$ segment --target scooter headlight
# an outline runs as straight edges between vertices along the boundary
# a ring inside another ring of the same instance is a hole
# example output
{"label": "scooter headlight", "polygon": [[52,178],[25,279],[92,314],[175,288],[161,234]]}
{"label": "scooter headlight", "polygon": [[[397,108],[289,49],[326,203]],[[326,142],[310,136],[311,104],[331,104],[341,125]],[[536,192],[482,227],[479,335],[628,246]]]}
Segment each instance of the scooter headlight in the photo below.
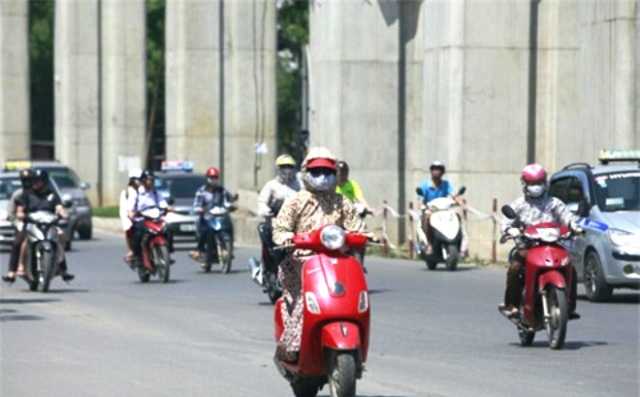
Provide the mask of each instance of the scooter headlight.
{"label": "scooter headlight", "polygon": [[306,306],[309,311],[310,312],[314,314],[319,314],[320,312],[320,308],[315,295],[313,292],[306,292],[305,295],[305,300]]}
{"label": "scooter headlight", "polygon": [[359,313],[363,313],[367,311],[369,307],[369,304],[368,295],[367,291],[361,291],[360,294],[359,298],[358,311]]}
{"label": "scooter headlight", "polygon": [[547,242],[554,242],[558,240],[560,236],[560,230],[557,228],[539,228],[538,227],[537,232],[541,240]]}
{"label": "scooter headlight", "polygon": [[321,233],[320,238],[322,244],[326,247],[332,250],[336,250],[341,248],[344,246],[346,238],[346,234],[343,229],[335,225],[331,225],[324,228]]}

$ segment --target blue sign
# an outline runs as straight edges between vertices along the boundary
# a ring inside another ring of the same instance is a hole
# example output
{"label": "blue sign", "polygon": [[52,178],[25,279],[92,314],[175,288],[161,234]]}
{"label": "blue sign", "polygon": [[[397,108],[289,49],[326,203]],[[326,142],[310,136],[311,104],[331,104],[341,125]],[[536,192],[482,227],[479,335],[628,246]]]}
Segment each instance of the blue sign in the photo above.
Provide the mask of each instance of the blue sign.
{"label": "blue sign", "polygon": [[588,218],[585,218],[582,222],[583,227],[598,230],[604,232],[608,230],[609,226],[606,224],[592,220]]}

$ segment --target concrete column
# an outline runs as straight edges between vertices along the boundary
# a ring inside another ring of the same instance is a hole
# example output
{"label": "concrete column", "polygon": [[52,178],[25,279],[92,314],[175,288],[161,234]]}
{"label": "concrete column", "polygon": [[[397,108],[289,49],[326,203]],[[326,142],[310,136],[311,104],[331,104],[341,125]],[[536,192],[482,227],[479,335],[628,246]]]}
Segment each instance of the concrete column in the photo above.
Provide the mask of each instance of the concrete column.
{"label": "concrete column", "polygon": [[[413,153],[416,142],[411,141],[411,132],[422,124],[422,55],[421,34],[422,2],[400,2],[393,0],[383,0],[374,2],[326,2],[311,9],[311,27],[310,60],[311,100],[310,131],[312,145],[325,145],[350,164],[351,176],[359,182],[369,203],[379,209],[385,199],[391,207],[401,210],[414,195],[405,172],[415,166],[408,154]],[[391,239],[404,235],[402,225],[391,219],[387,226]],[[379,219],[370,221],[370,227],[375,228],[379,225]]]}
{"label": "concrete column", "polygon": [[102,147],[103,169],[103,198],[106,204],[114,204],[118,203],[120,190],[127,179],[127,168],[143,166],[146,152],[145,142],[146,126],[146,80],[145,23],[146,17],[144,0],[110,0],[102,2],[103,72],[103,92],[102,96],[103,112],[103,138]]}
{"label": "concrete column", "polygon": [[21,0],[1,0],[0,5],[0,160],[5,160],[11,158],[29,158],[30,152],[29,71],[28,22],[28,2]]}
{"label": "concrete column", "polygon": [[98,67],[97,0],[58,0],[55,9],[55,70],[54,74],[55,88],[55,148],[56,158],[75,169],[81,179],[92,184],[93,188],[88,191],[93,202],[97,200],[98,167]]}
{"label": "concrete column", "polygon": [[580,40],[581,51],[580,63],[581,67],[580,96],[581,102],[579,123],[582,135],[577,147],[582,156],[596,157],[598,149],[605,147],[627,148],[638,147],[640,128],[637,121],[638,97],[638,63],[639,31],[638,14],[640,6],[639,1],[619,0],[607,0],[603,1],[580,3]]}
{"label": "concrete column", "polygon": [[[275,78],[275,2],[267,0],[222,1],[218,0],[167,0],[167,65],[166,90],[167,158],[193,160],[200,172],[212,164],[224,169],[225,185],[232,189],[258,189],[273,174],[272,159],[274,160],[276,111]],[[254,154],[254,144],[266,141],[269,153],[264,159]],[[221,39],[221,22],[224,33]],[[224,153],[221,159],[221,143]],[[224,68],[220,68],[222,58]],[[222,77],[224,85],[219,84]]]}

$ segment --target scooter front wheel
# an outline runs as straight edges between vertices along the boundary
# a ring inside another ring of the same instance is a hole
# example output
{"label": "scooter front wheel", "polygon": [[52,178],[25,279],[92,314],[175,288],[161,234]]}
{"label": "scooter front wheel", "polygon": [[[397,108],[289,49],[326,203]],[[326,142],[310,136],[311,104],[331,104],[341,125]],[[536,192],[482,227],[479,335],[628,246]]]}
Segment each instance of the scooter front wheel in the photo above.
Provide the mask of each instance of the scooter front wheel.
{"label": "scooter front wheel", "polygon": [[316,397],[319,391],[318,385],[314,382],[310,380],[300,380],[295,383],[291,385],[293,393],[297,397]]}
{"label": "scooter front wheel", "polygon": [[329,375],[329,379],[330,393],[331,397],[354,397],[356,393],[356,367],[355,358],[352,353],[342,352],[336,354],[334,362]]}
{"label": "scooter front wheel", "polygon": [[566,335],[566,331],[568,320],[568,303],[567,296],[564,290],[553,287],[550,287],[547,294],[547,299],[549,311],[549,318],[545,319],[549,342],[550,349],[560,349],[563,347]]}

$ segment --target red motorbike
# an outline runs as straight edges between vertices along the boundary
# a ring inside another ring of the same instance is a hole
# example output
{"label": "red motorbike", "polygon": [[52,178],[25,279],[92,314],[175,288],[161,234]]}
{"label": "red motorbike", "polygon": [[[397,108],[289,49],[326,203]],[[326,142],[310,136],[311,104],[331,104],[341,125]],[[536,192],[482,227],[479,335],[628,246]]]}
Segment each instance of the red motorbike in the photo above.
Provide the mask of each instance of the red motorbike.
{"label": "red motorbike", "polygon": [[145,230],[141,248],[142,256],[134,258],[132,265],[132,270],[137,270],[140,281],[144,283],[149,282],[151,275],[158,275],[161,282],[165,283],[169,281],[170,273],[170,259],[169,250],[168,229],[164,217],[166,210],[158,207],[151,207],[139,212],[143,219]]}
{"label": "red motorbike", "polygon": [[[548,341],[551,349],[562,349],[565,340],[567,325],[569,319],[568,306],[572,274],[572,266],[571,257],[567,249],[560,245],[560,241],[572,238],[573,233],[569,227],[547,222],[525,227],[517,237],[505,236],[501,237],[501,244],[510,239],[518,240],[529,247],[525,262],[524,273],[524,288],[518,317],[509,317],[501,306],[499,311],[515,324],[518,330],[521,345],[528,346],[532,344],[536,332],[546,328],[548,335]],[[517,219],[516,213],[510,206],[506,205],[502,209],[503,214],[510,219]],[[512,253],[518,249],[514,246]]]}
{"label": "red motorbike", "polygon": [[[361,234],[348,233],[336,225],[326,225],[312,232],[294,236],[292,247],[316,252],[302,266],[303,321],[299,359],[294,363],[275,359],[276,367],[290,383],[296,397],[315,397],[321,388],[328,382],[331,397],[355,396],[356,380],[361,378],[366,363],[369,341],[370,311],[368,289],[362,267],[356,258],[351,255],[352,251],[361,252],[367,244],[367,237]],[[279,341],[284,329],[281,312],[283,301],[281,297],[275,305],[275,339]]]}

